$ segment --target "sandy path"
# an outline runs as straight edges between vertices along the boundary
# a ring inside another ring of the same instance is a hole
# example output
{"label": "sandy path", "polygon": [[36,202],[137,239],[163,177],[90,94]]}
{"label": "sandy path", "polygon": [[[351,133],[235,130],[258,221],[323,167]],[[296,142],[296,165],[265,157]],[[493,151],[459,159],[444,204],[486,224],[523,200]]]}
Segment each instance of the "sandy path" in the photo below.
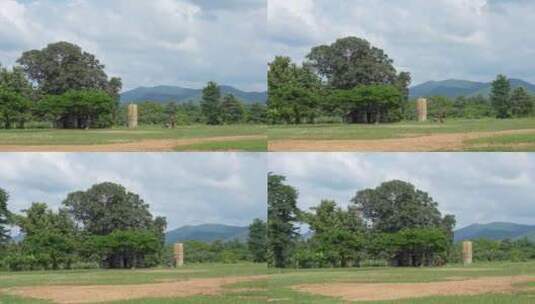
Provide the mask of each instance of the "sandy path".
{"label": "sandy path", "polygon": [[180,146],[186,146],[194,144],[211,142],[244,140],[265,139],[267,136],[259,135],[250,135],[246,136],[233,136],[211,137],[202,138],[180,139],[143,140],[125,143],[86,145],[5,145],[0,145],[0,152],[169,152]]}
{"label": "sandy path", "polygon": [[83,286],[50,286],[28,287],[20,287],[5,289],[1,292],[11,295],[51,301],[58,304],[98,303],[122,300],[127,300],[149,298],[176,298],[203,295],[216,295],[222,293],[225,285],[248,281],[264,279],[268,276],[251,276],[220,278],[215,278],[193,279],[181,281],[149,284],[127,285],[105,285]]}
{"label": "sandy path", "polygon": [[492,277],[454,281],[435,282],[423,283],[336,283],[314,284],[301,285],[293,287],[295,290],[320,295],[341,298],[346,301],[380,301],[437,296],[470,295],[475,295],[489,293],[511,293],[518,289],[513,285],[519,283],[531,282],[535,281],[535,277],[517,276],[515,277]]}
{"label": "sandy path", "polygon": [[464,141],[484,137],[500,135],[525,134],[535,133],[535,129],[525,129],[521,130],[512,130],[489,132],[453,133],[437,134],[391,139],[365,140],[281,140],[269,141],[268,150],[273,152],[282,151],[312,151],[316,152],[333,151],[343,151],[382,152],[413,152],[444,151],[457,151],[462,150],[465,146]]}

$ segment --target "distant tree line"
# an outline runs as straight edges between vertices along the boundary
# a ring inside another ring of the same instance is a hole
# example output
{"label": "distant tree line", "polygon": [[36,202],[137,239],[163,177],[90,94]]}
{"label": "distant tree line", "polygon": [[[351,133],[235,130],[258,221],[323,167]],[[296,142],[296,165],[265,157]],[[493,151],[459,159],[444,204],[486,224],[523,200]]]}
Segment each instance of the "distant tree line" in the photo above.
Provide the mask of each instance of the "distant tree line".
{"label": "distant tree line", "polygon": [[[377,123],[416,119],[416,100],[409,100],[409,88],[412,76],[407,72],[397,72],[393,65],[393,60],[382,50],[371,45],[368,41],[355,37],[347,37],[336,40],[332,45],[322,45],[312,48],[301,65],[292,62],[289,57],[278,56],[269,64],[268,79],[268,121],[275,124],[326,123]],[[429,114],[437,121],[443,121],[447,118],[479,118],[486,117],[509,118],[525,117],[534,115],[535,98],[529,95],[525,88],[519,87],[513,90],[509,81],[505,76],[499,75],[493,83],[490,97],[477,96],[471,97],[460,97],[455,100],[439,96],[429,96]]]}
{"label": "distant tree line", "polygon": [[[18,65],[10,69],[0,66],[0,129],[47,127],[80,129],[93,128],[103,128],[126,124],[126,116],[125,105],[120,104],[121,78],[109,78],[104,70],[105,66],[92,54],[85,52],[77,45],[66,42],[52,43],[40,50],[31,50],[23,53],[17,61]],[[239,123],[264,123],[266,119],[266,106],[260,103],[246,106],[232,95],[221,96],[219,87],[211,81],[203,91],[203,97],[200,104],[192,103],[181,105],[175,103],[163,104],[148,102],[142,104],[141,123],[165,125],[173,127],[179,124],[205,123],[213,125]],[[144,112],[148,117],[144,118]]]}
{"label": "distant tree line", "polygon": [[[340,208],[335,201],[325,200],[308,211],[302,211],[296,205],[298,194],[296,189],[286,184],[284,176],[270,174],[268,178],[268,264],[273,267],[283,268],[288,267],[306,268],[319,267],[358,267],[364,264],[373,264],[397,266],[429,266],[446,264],[453,245],[453,229],[456,219],[451,215],[442,216],[435,201],[427,193],[417,189],[409,183],[397,180],[386,182],[375,188],[358,191],[347,208]],[[301,237],[297,230],[304,225],[309,227],[310,233],[308,237]]]}
{"label": "distant tree line", "polygon": [[[179,103],[174,102],[162,103],[151,101],[138,102],[139,123],[142,125],[154,125],[165,126],[172,128],[178,125],[207,124],[212,125],[247,124],[265,124],[267,121],[267,112],[266,105],[258,102],[250,104],[246,104],[239,100],[234,95],[230,94],[222,96],[220,88],[215,82],[209,82],[203,90],[202,98],[200,102],[191,101],[187,102]],[[127,125],[127,105],[124,104],[119,107],[118,125]]]}
{"label": "distant tree line", "polygon": [[[496,80],[492,84],[491,92],[489,97],[485,97],[481,95],[468,97],[462,96],[454,99],[442,96],[434,96],[428,97],[428,112],[431,118],[436,121],[441,122],[448,118],[484,118],[489,117],[502,119],[507,118],[517,118],[532,117],[535,113],[535,96],[531,95],[524,87],[519,87],[512,89],[510,81],[505,75],[498,75]],[[416,111],[416,101],[412,100],[405,104],[403,119],[408,120],[415,120],[417,116]]]}
{"label": "distant tree line", "polygon": [[[150,267],[160,265],[172,265],[172,249],[165,245],[166,218],[153,216],[149,211],[149,207],[139,195],[128,191],[123,186],[112,183],[102,183],[92,186],[89,190],[70,193],[62,203],[62,207],[57,211],[50,209],[46,203],[34,203],[20,214],[11,213],[6,206],[10,195],[0,187],[0,268],[14,271],[31,270],[49,270],[83,268],[131,268]],[[256,219],[251,225],[247,243],[237,242],[215,242],[207,244],[191,241],[186,243],[186,262],[222,262],[229,263],[245,260],[255,262],[266,262],[266,223]],[[10,226],[17,226],[24,237],[18,241],[11,240]]]}

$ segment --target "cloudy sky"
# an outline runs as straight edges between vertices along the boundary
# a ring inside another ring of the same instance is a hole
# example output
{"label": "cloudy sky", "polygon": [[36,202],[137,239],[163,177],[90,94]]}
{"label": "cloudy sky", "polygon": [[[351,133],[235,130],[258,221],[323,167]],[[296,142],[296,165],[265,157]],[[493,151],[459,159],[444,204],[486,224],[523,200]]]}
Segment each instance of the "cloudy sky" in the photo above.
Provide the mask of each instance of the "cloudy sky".
{"label": "cloudy sky", "polygon": [[269,58],[266,37],[266,0],[228,0],[222,1],[202,0],[0,0],[0,62],[10,67],[24,50],[41,49],[49,43],[60,41],[69,41],[96,55],[106,66],[108,75],[122,77],[126,89],[142,86],[161,85],[179,85],[191,87],[200,87],[210,80],[248,90],[266,90],[266,64]]}
{"label": "cloudy sky", "polygon": [[32,202],[45,202],[56,209],[71,191],[86,190],[94,184],[108,181],[122,184],[130,191],[139,194],[149,205],[153,215],[167,216],[169,230],[190,224],[216,223],[235,225],[249,225],[253,218],[266,218],[266,156],[260,153],[160,153],[124,154],[118,153],[96,154],[21,153],[7,154],[0,154],[0,187],[6,190],[11,196],[8,206],[11,211],[17,212],[30,206]]}
{"label": "cloudy sky", "polygon": [[269,155],[269,171],[287,176],[287,182],[299,191],[299,208],[304,209],[317,205],[323,199],[334,199],[341,205],[346,206],[357,191],[367,188],[374,188],[384,181],[399,179],[410,182],[420,189],[429,193],[437,201],[441,212],[455,214],[459,228],[475,223],[487,223],[497,221],[508,221],[523,224],[535,224],[535,154],[523,153],[381,153],[369,154],[347,153],[311,153],[305,154],[281,153]]}
{"label": "cloudy sky", "polygon": [[483,81],[489,81],[499,73],[504,73],[509,76],[535,82],[535,30],[535,0],[405,0],[401,1],[381,0],[292,0],[268,0],[269,39],[276,53],[288,55],[300,63],[312,46],[333,43],[337,38],[353,35],[367,39],[373,44],[384,49],[395,62],[396,68],[411,71],[414,85],[428,80],[439,80],[455,78]]}

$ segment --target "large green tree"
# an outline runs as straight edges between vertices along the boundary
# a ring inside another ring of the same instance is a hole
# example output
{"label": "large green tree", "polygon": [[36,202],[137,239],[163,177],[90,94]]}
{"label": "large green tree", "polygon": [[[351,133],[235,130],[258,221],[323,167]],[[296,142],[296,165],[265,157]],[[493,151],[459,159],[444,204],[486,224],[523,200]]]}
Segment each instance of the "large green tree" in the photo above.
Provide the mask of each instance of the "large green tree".
{"label": "large green tree", "polygon": [[497,118],[507,118],[511,117],[512,113],[512,108],[510,103],[510,99],[511,87],[509,80],[506,76],[502,75],[498,75],[496,80],[492,82],[492,87],[491,91],[490,100],[496,114]]}
{"label": "large green tree", "polygon": [[212,125],[218,125],[222,123],[221,102],[221,93],[220,88],[216,82],[210,81],[207,85],[202,91],[201,109],[204,116],[207,124]]}
{"label": "large green tree", "polygon": [[416,189],[414,185],[400,180],[393,180],[382,184],[374,189],[367,189],[358,191],[351,201],[361,213],[364,219],[369,222],[373,231],[380,232],[393,233],[408,228],[429,228],[444,227],[444,219],[438,209],[438,203],[426,192]]}
{"label": "large green tree", "polygon": [[30,255],[37,257],[42,267],[46,269],[59,269],[61,265],[65,268],[70,268],[76,248],[76,228],[74,223],[68,214],[64,211],[55,212],[49,209],[46,203],[33,203],[29,209],[23,210],[23,215],[15,215],[15,222],[25,236],[22,244],[24,253]]}
{"label": "large green tree", "polygon": [[332,267],[337,267],[358,266],[361,258],[361,251],[364,245],[364,241],[365,225],[353,206],[345,210],[337,206],[335,201],[324,200],[316,207],[311,208],[311,212],[307,212],[303,214],[304,223],[308,224],[313,234],[311,242],[315,248],[315,252],[323,258],[323,262]]}
{"label": "large green tree", "polygon": [[401,74],[399,80],[396,70],[393,65],[393,62],[383,50],[373,46],[367,41],[363,39],[355,37],[346,37],[337,40],[330,45],[321,45],[313,48],[306,57],[305,65],[313,68],[318,74],[327,79],[328,85],[333,88],[340,89],[352,89],[357,86],[361,85],[384,84],[396,84],[407,87],[410,80],[409,74],[405,73]]}
{"label": "large green tree", "polygon": [[297,201],[298,193],[293,187],[284,183],[286,177],[278,175],[268,174],[268,264],[273,267],[282,268],[287,267],[290,262],[291,250],[293,249],[297,236],[297,229],[296,225],[298,220],[299,209],[297,207]]}
{"label": "large green tree", "polygon": [[41,50],[31,50],[23,53],[21,57],[17,61],[30,79],[37,84],[40,91],[45,94],[59,95],[72,90],[97,89],[111,92],[118,92],[118,86],[120,89],[120,81],[116,78],[108,82],[108,77],[104,71],[105,66],[92,54],[84,51],[77,45],[67,42],[58,42],[49,45]]}
{"label": "large green tree", "polygon": [[267,228],[266,224],[263,220],[259,219],[255,219],[249,226],[249,232],[247,244],[248,244],[248,248],[251,253],[254,262],[261,263],[266,261],[267,247]]}

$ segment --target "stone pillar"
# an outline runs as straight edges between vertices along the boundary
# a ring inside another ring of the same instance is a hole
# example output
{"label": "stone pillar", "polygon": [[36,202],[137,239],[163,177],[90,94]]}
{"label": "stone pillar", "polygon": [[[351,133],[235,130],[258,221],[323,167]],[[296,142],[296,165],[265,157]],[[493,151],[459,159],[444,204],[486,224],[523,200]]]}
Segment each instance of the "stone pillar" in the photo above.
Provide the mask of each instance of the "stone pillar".
{"label": "stone pillar", "polygon": [[427,115],[428,117],[427,108],[427,99],[423,98],[419,98],[417,101],[417,110],[418,120],[419,122],[423,122],[427,121]]}
{"label": "stone pillar", "polygon": [[462,253],[463,261],[464,265],[468,265],[472,264],[473,250],[472,242],[470,241],[464,241],[462,244]]}
{"label": "stone pillar", "polygon": [[176,267],[180,267],[183,266],[184,262],[184,251],[183,244],[181,243],[176,243],[174,246],[174,253],[175,263]]}
{"label": "stone pillar", "polygon": [[133,128],[137,128],[138,124],[138,106],[135,104],[129,104],[128,107],[128,128],[135,129]]}

